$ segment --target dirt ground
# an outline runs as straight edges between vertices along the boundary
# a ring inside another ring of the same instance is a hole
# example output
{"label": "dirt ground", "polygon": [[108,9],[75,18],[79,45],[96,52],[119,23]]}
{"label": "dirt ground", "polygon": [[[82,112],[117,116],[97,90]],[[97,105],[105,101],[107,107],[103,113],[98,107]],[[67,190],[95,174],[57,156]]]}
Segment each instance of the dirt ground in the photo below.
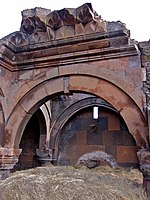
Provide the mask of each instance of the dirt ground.
{"label": "dirt ground", "polygon": [[94,169],[88,169],[84,167],[77,168],[73,167],[57,167],[49,165],[45,166],[13,173],[10,177],[0,182],[0,200],[146,200],[147,198],[145,192],[142,187],[142,174],[136,169],[121,169],[113,170],[112,168],[108,167],[101,166]]}

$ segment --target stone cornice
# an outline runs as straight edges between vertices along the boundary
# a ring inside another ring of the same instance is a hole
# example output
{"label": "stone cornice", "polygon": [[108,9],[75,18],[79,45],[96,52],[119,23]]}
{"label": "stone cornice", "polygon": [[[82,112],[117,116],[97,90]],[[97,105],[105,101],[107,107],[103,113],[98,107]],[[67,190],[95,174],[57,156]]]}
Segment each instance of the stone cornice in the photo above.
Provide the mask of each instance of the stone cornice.
{"label": "stone cornice", "polygon": [[[33,45],[28,51],[25,46],[25,50],[20,52],[15,53],[10,50],[10,46],[5,46],[5,50],[1,55],[0,60],[0,64],[4,67],[12,71],[27,69],[31,69],[37,67],[37,68],[44,67],[51,67],[84,62],[108,59],[122,57],[137,55],[138,55],[138,52],[136,47],[135,44],[116,46],[111,47],[110,45],[110,41],[107,37],[107,39],[89,41],[85,41],[77,44],[76,43],[72,44],[60,45],[50,46],[52,47],[45,46],[45,48],[41,48],[38,46],[34,47]],[[126,36],[122,37],[126,39]],[[114,37],[113,40],[115,40]]]}
{"label": "stone cornice", "polygon": [[80,52],[68,53],[59,55],[59,54],[52,56],[48,56],[40,58],[30,59],[23,60],[19,62],[11,62],[7,59],[8,60],[0,60],[0,64],[5,68],[6,68],[11,71],[15,71],[35,68],[47,67],[51,67],[64,65],[71,64],[86,62],[91,61],[101,60],[122,57],[137,55],[138,55],[137,51],[134,45],[131,45],[127,47],[115,48],[105,48],[102,50],[96,49],[98,50],[87,50]]}

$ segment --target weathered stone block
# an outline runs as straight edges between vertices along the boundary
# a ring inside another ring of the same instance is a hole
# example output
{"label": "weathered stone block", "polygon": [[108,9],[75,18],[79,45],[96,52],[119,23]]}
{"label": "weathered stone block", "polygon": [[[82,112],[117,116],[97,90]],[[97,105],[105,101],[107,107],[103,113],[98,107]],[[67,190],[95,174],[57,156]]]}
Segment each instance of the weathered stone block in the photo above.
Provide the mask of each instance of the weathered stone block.
{"label": "weathered stone block", "polygon": [[137,149],[137,147],[133,146],[118,146],[117,149],[117,162],[120,163],[138,163],[138,159],[136,155]]}
{"label": "weathered stone block", "polygon": [[56,40],[61,39],[66,39],[64,38],[74,37],[74,26],[68,26],[70,27],[66,26],[63,26],[59,28],[55,33],[55,39],[58,39]]}
{"label": "weathered stone block", "polygon": [[108,129],[109,131],[113,131],[120,130],[120,122],[118,118],[113,115],[111,116],[109,116],[108,119]]}

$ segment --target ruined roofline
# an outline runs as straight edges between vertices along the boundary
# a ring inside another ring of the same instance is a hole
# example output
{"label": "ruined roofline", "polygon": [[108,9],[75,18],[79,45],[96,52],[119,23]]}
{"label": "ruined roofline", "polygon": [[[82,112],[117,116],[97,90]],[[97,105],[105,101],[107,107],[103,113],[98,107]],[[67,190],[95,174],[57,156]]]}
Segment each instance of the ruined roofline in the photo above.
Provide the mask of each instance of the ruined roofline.
{"label": "ruined roofline", "polygon": [[73,58],[82,62],[86,62],[86,57],[89,56],[89,59],[102,59],[127,56],[132,55],[137,55],[138,53],[134,43],[130,38],[130,32],[123,23],[119,21],[115,22],[114,21],[110,22],[104,21],[93,9],[91,3],[87,3],[77,8],[66,8],[56,11],[52,11],[48,9],[42,8],[27,9],[22,12],[22,20],[20,30],[7,36],[2,40],[0,42],[0,62],[2,66],[12,71],[16,70],[29,68],[29,65],[32,69],[34,61],[39,67],[48,66],[54,66],[59,63],[64,64],[70,63]]}
{"label": "ruined roofline", "polygon": [[22,20],[21,24],[20,31],[15,32],[3,38],[0,43],[8,43],[8,41],[17,47],[21,47],[27,45],[42,43],[49,41],[58,40],[69,38],[72,38],[80,36],[84,36],[95,33],[105,34],[110,32],[121,31],[125,33],[129,38],[130,32],[123,23],[119,21],[117,22],[108,22],[103,20],[93,9],[91,3],[87,3],[77,8],[66,8],[56,11],[52,11],[49,9],[41,8],[37,7],[33,9],[27,9],[22,12]]}

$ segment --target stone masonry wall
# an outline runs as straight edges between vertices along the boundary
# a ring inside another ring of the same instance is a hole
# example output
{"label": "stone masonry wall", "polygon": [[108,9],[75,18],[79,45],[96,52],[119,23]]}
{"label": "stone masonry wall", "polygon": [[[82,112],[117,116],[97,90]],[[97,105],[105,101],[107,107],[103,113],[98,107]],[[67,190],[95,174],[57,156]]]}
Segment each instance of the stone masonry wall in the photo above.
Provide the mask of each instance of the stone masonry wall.
{"label": "stone masonry wall", "polygon": [[98,151],[97,150],[106,152],[107,154],[111,154],[117,161],[120,166],[138,166],[138,161],[136,153],[137,149],[135,142],[132,136],[129,132],[123,120],[115,113],[103,108],[99,108],[99,118],[95,123],[92,117],[92,107],[83,110],[74,116],[66,123],[64,127],[61,131],[59,143],[59,149],[58,164],[63,165],[76,165],[77,161],[83,154],[91,152]]}
{"label": "stone masonry wall", "polygon": [[145,41],[147,42],[140,42],[139,44],[139,48],[141,52],[141,61],[143,69],[144,75],[145,76],[143,82],[143,88],[144,92],[146,95],[146,102],[147,106],[150,106],[150,41]]}

